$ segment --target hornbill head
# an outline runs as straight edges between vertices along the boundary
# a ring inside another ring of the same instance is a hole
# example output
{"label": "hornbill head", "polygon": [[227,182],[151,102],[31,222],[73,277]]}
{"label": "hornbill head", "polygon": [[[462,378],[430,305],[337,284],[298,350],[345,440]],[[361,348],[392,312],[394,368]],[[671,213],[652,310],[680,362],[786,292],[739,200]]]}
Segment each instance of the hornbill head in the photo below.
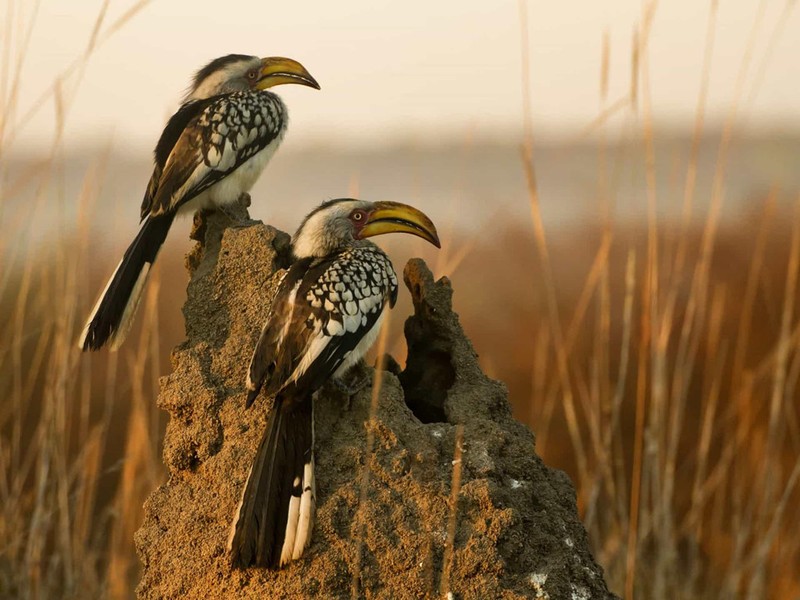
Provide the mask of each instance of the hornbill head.
{"label": "hornbill head", "polygon": [[319,84],[300,63],[292,59],[280,57],[271,57],[261,58],[254,56],[231,54],[213,60],[197,72],[186,97],[185,101],[204,99],[216,95],[251,90],[264,90],[277,85],[293,83],[320,89]]}
{"label": "hornbill head", "polygon": [[396,232],[407,233],[423,238],[438,248],[441,247],[436,228],[430,219],[419,210],[409,205],[393,202],[374,202],[352,199],[338,199],[325,202],[309,214],[304,220],[293,238],[293,250],[296,258],[313,257],[324,257],[346,248],[358,245],[360,241],[373,236]]}

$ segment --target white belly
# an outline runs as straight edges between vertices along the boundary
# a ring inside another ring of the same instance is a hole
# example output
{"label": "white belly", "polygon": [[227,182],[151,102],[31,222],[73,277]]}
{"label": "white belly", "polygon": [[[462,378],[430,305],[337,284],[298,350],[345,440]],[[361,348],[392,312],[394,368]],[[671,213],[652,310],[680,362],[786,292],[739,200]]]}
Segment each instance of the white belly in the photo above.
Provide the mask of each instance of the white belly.
{"label": "white belly", "polygon": [[362,338],[353,350],[345,357],[343,361],[334,373],[332,377],[339,378],[344,376],[350,368],[358,362],[370,349],[378,337],[384,317],[385,313],[389,308],[387,303],[373,326]]}
{"label": "white belly", "polygon": [[283,133],[278,137],[227,176],[191,200],[187,202],[179,209],[180,213],[193,213],[198,210],[210,209],[235,203],[243,193],[250,191],[269,162],[282,141]]}

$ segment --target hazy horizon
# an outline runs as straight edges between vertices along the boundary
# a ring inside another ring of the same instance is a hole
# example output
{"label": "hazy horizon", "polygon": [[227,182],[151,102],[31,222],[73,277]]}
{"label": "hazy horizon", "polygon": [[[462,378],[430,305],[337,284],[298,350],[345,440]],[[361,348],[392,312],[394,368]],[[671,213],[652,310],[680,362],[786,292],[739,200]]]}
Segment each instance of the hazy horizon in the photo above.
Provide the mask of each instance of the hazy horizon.
{"label": "hazy horizon", "polygon": [[[464,139],[455,141],[439,140],[439,146],[389,147],[380,149],[297,147],[278,152],[252,191],[251,216],[286,231],[293,231],[300,217],[324,199],[347,196],[403,201],[422,206],[447,227],[446,236],[511,225],[526,229],[530,226],[530,206],[519,144],[513,140],[491,143]],[[63,232],[80,227],[82,198],[93,198],[89,221],[92,241],[120,252],[138,227],[138,206],[152,167],[150,153],[114,144],[81,151],[61,153],[55,163],[60,176],[49,184],[50,192],[43,192],[36,186],[7,193],[6,216],[38,211],[37,227],[16,232],[32,241],[47,240],[56,227]],[[543,221],[549,232],[580,228],[608,217],[621,225],[645,221],[647,213],[645,170],[636,158],[641,156],[641,141],[637,138],[603,147],[592,142],[550,144],[537,142],[534,155]],[[794,203],[800,183],[795,157],[800,153],[800,136],[737,138],[730,147],[725,178],[727,189],[723,222],[736,223],[762,209],[764,197],[772,190],[780,190],[778,200]],[[692,139],[684,135],[671,138],[661,135],[655,140],[657,209],[664,222],[679,220],[683,209],[685,171]],[[712,195],[712,182],[718,158],[719,139],[709,133],[698,147],[694,220],[704,221]],[[7,157],[3,166],[21,178],[35,174],[47,163],[40,154]],[[185,232],[171,236],[171,243],[185,250]],[[597,173],[603,160],[611,175],[603,184]],[[190,226],[186,218],[179,227],[182,231]]]}
{"label": "hazy horizon", "polygon": [[[330,144],[367,146],[393,142],[426,144],[441,138],[514,136],[521,131],[523,99],[520,2],[513,0],[432,3],[414,0],[398,5],[385,1],[271,7],[242,0],[228,0],[225,11],[184,0],[148,2],[116,31],[116,23],[135,3],[111,1],[99,27],[98,42],[86,64],[59,82],[65,126],[62,142],[66,148],[110,142],[150,151],[168,115],[173,112],[192,74],[210,58],[232,52],[290,56],[301,60],[322,84],[321,92],[289,85],[278,89],[290,107],[291,121],[286,147]],[[601,4],[574,0],[540,7],[529,2],[527,9],[531,108],[535,130],[540,137],[573,136],[630,90],[632,32],[645,21],[639,0],[612,0]],[[720,126],[738,96],[739,125],[752,130],[800,130],[800,116],[790,81],[800,80],[798,16],[789,6],[754,2],[720,3],[715,22],[706,116],[709,127]],[[52,99],[46,100],[20,130],[15,125],[74,60],[85,52],[103,2],[82,2],[80,6],[44,1],[35,14],[27,4],[8,1],[5,17],[7,60],[0,88],[10,91],[17,62],[21,60],[18,100],[5,129],[18,149],[51,147],[57,114]],[[663,128],[691,128],[698,103],[710,3],[680,0],[657,7],[647,46],[653,121]],[[603,36],[609,47],[608,95],[602,103],[600,89]],[[625,109],[610,123],[622,125],[637,114]],[[753,40],[751,60],[746,59],[751,36]],[[29,26],[30,42],[23,44]]]}

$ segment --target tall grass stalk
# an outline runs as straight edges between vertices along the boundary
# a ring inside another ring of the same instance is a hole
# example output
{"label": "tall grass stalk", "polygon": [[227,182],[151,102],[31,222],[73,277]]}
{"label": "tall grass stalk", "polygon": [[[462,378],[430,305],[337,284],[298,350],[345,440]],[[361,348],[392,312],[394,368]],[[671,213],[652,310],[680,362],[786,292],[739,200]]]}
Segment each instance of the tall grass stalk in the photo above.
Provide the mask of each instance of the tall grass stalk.
{"label": "tall grass stalk", "polygon": [[[800,440],[796,382],[800,376],[800,330],[795,313],[797,263],[795,226],[788,251],[779,324],[770,353],[754,365],[751,333],[765,317],[756,303],[765,275],[766,248],[773,226],[777,189],[766,197],[751,256],[743,295],[717,281],[720,226],[726,195],[727,168],[744,97],[754,98],[756,87],[747,88],[764,22],[765,2],[758,4],[753,25],[745,43],[736,86],[718,145],[709,206],[698,237],[695,205],[700,147],[703,136],[719,3],[710,1],[697,107],[684,180],[682,208],[678,222],[659,218],[656,141],[651,101],[648,44],[657,2],[644,2],[642,24],[634,32],[629,97],[608,104],[608,41],[602,39],[599,115],[581,134],[600,133],[598,191],[603,226],[597,233],[598,246],[579,296],[571,303],[567,329],[563,325],[565,306],[559,306],[552,266],[560,261],[545,237],[533,157],[533,129],[530,106],[524,107],[523,154],[542,294],[545,305],[541,322],[531,327],[538,339],[531,361],[533,388],[531,419],[540,452],[547,456],[553,439],[553,423],[564,422],[568,433],[580,508],[613,587],[628,598],[781,597],[798,593],[800,582],[790,573],[800,565],[797,542],[785,533],[800,523],[781,508],[799,500],[795,476]],[[647,220],[643,262],[636,268],[637,241],[627,249],[628,262],[622,278],[616,257],[628,242],[606,218],[614,202],[613,171],[604,143],[608,123],[626,109],[639,127]],[[525,1],[521,3],[524,99],[530,101]],[[776,41],[772,37],[751,86],[759,85]],[[592,350],[582,357],[573,352],[576,339]],[[789,5],[773,29],[773,36],[783,31]],[[731,336],[731,314],[736,314],[737,326]]]}

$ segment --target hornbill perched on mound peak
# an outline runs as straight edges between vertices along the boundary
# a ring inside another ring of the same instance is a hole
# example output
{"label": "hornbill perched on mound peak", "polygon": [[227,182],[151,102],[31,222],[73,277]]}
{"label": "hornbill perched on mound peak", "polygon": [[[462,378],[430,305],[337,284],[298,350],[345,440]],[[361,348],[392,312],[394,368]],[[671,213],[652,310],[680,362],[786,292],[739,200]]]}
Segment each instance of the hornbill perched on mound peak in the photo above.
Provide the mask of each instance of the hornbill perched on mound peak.
{"label": "hornbill perched on mound peak", "polygon": [[205,209],[224,209],[250,190],[281,142],[288,123],[287,109],[279,97],[266,89],[277,85],[294,83],[319,89],[319,85],[301,64],[291,59],[279,57],[263,58],[232,54],[214,60],[198,71],[181,107],[169,120],[155,148],[155,167],[142,202],[140,228],[96,303],[79,338],[79,347],[83,350],[97,350],[108,342],[114,350],[122,343],[130,326],[151,267],[165,239],[176,214]]}
{"label": "hornbill perched on mound peak", "polygon": [[329,379],[342,377],[368,350],[378,335],[385,308],[394,306],[397,296],[397,277],[387,254],[365,238],[392,232],[415,234],[440,248],[436,228],[427,216],[413,207],[397,203],[339,199],[324,203],[305,218],[292,241],[295,261],[283,276],[249,365],[247,407],[251,405],[262,388],[275,399],[231,528],[229,544],[233,564],[238,567],[258,566],[279,567],[300,557],[310,541],[315,509],[313,394]]}

